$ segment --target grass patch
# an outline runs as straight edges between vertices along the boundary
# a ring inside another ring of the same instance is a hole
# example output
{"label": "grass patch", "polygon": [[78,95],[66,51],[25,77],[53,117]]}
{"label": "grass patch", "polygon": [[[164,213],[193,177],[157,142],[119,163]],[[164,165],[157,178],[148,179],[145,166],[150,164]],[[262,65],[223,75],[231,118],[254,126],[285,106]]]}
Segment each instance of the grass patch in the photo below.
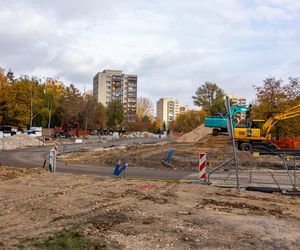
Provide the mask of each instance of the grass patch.
{"label": "grass patch", "polygon": [[41,249],[54,250],[70,249],[74,250],[89,249],[106,249],[106,247],[102,245],[96,244],[93,243],[77,232],[66,230],[64,230],[59,232],[53,236],[51,236],[46,240],[43,242],[37,244],[36,246]]}

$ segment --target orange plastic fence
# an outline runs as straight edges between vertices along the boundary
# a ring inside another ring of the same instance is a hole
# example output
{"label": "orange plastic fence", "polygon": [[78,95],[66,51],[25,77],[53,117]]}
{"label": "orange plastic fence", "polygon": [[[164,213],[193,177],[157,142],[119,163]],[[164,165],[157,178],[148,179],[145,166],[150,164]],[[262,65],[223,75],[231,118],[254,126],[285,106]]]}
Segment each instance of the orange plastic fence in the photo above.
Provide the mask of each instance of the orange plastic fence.
{"label": "orange plastic fence", "polygon": [[274,143],[280,148],[285,149],[300,149],[300,137],[289,137],[291,138],[286,138],[274,139]]}

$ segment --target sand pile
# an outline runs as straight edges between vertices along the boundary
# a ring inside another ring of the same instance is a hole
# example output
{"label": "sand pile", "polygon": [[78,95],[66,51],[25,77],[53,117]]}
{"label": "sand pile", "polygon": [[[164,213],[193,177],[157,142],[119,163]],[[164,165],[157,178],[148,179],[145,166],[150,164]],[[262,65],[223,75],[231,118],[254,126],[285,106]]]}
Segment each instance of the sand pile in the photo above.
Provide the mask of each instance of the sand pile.
{"label": "sand pile", "polygon": [[213,129],[205,127],[203,123],[202,125],[198,126],[197,128],[186,134],[177,139],[177,142],[196,142],[198,141],[205,136],[211,133]]}
{"label": "sand pile", "polygon": [[24,134],[19,134],[9,137],[5,137],[1,139],[0,140],[0,150],[11,150],[23,147],[34,146],[39,146],[43,145],[42,141],[39,140],[31,136]]}

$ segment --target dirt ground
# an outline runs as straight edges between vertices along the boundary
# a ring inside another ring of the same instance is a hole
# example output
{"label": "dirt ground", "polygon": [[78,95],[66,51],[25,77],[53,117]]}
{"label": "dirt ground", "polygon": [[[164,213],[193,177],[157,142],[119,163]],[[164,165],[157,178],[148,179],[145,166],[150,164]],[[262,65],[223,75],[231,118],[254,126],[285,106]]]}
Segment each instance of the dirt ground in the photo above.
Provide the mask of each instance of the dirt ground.
{"label": "dirt ground", "polygon": [[[179,143],[174,141],[152,144],[146,144],[116,147],[114,148],[97,148],[90,151],[78,151],[65,154],[63,159],[68,165],[68,162],[73,162],[90,165],[109,166],[113,166],[115,163],[117,158],[121,158],[133,167],[167,168],[160,162],[167,157],[168,150],[171,148],[175,149],[173,158],[171,159],[173,169],[180,170],[193,170],[197,169],[198,163],[198,155],[201,151],[207,153],[208,157],[208,167],[214,167],[224,162],[223,161],[232,157],[232,147],[228,138],[228,136],[222,135],[215,137],[210,135],[206,135],[199,141],[195,143]],[[240,160],[240,165],[242,169],[283,169],[283,163],[279,157],[262,155],[258,158],[254,158],[251,153],[238,151],[238,155]],[[298,164],[300,164],[300,160],[298,158]]]}
{"label": "dirt ground", "polygon": [[[78,241],[91,249],[300,249],[300,198],[275,194],[267,194],[204,186],[197,184],[193,184],[154,182],[137,182],[124,179],[54,173],[32,170],[27,170],[18,174],[14,171],[0,166],[0,244],[0,248],[41,249],[63,249],[51,246],[58,236],[57,244],[74,244],[75,240],[63,240],[69,235],[78,237]],[[15,174],[9,174],[10,170]]]}

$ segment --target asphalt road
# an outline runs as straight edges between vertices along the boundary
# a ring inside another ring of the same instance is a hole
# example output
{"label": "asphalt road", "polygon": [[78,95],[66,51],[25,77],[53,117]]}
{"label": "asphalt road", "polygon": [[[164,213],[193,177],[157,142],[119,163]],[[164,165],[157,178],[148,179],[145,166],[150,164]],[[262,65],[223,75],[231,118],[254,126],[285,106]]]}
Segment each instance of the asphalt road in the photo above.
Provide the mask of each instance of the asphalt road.
{"label": "asphalt road", "polygon": [[[0,164],[15,167],[33,167],[42,168],[45,160],[48,156],[51,147],[28,148],[8,151],[0,151]],[[194,179],[189,175],[196,173],[192,171],[178,171],[171,169],[156,169],[144,167],[134,168],[129,166],[126,170],[126,176],[134,178],[149,178],[172,179]],[[125,145],[130,145],[143,143],[144,144],[155,143],[161,141],[161,139],[124,139],[102,143],[71,144],[60,146],[60,149],[66,152],[99,147],[107,147]],[[63,161],[57,160],[57,172],[62,172],[84,174],[89,174],[105,176],[112,176],[113,168],[97,166],[69,163],[66,165]]]}
{"label": "asphalt road", "polygon": [[[0,165],[3,165],[15,167],[33,167],[42,168],[45,160],[48,157],[49,151],[52,146],[46,147],[30,148],[7,151],[0,151]],[[131,178],[143,178],[160,179],[179,180],[183,179],[190,180],[198,180],[198,173],[193,171],[185,171],[170,169],[156,169],[141,166],[137,168],[129,167],[126,171],[126,177]],[[242,184],[249,185],[249,181],[261,186],[284,186],[291,187],[291,182],[285,170],[276,171],[272,171],[272,173],[258,170],[250,173],[244,171],[240,172],[240,183]],[[77,174],[86,174],[104,176],[112,176],[113,171],[113,167],[88,165],[71,163],[66,164],[58,159],[57,164],[57,172],[61,172]],[[66,152],[77,150],[81,150],[99,147],[107,147],[125,145],[157,143],[162,139],[123,139],[121,140],[113,141],[102,143],[69,144],[60,147],[60,149]],[[235,176],[234,172],[231,173],[219,172],[212,175],[210,180],[216,185],[227,186],[225,185],[235,186]],[[293,176],[293,172],[291,172],[291,178],[295,180],[297,187],[300,187],[300,172],[299,169],[296,173],[296,177]]]}

